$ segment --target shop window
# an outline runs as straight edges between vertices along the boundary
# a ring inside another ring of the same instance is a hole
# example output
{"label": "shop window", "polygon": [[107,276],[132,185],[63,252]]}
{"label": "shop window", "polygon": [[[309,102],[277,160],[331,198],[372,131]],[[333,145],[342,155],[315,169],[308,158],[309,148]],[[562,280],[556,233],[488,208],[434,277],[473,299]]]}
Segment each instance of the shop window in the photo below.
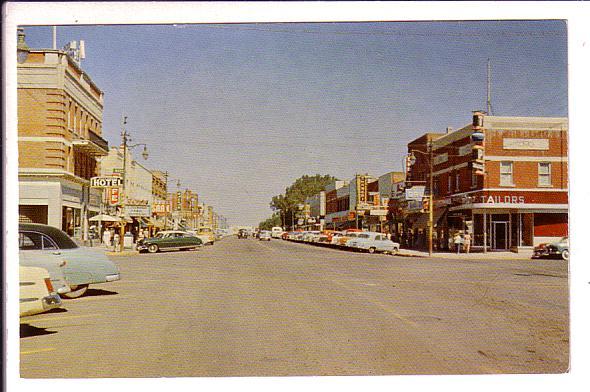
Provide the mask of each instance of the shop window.
{"label": "shop window", "polygon": [[538,165],[538,185],[541,186],[551,186],[551,164],[548,162],[540,162]]}
{"label": "shop window", "polygon": [[513,180],[513,162],[509,162],[503,161],[505,162],[500,162],[500,186],[512,186],[514,185]]}

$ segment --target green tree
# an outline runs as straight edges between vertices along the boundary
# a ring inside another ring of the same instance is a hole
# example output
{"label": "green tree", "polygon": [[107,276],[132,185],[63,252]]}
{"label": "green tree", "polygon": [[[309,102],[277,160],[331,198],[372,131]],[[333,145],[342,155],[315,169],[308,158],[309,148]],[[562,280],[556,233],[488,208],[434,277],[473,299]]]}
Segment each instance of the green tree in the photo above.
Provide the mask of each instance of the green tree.
{"label": "green tree", "polygon": [[274,227],[281,226],[281,218],[280,214],[275,212],[271,217],[262,222],[260,222],[259,227],[260,230],[271,230],[273,226]]}
{"label": "green tree", "polygon": [[280,223],[276,226],[293,226],[296,214],[298,210],[297,206],[304,203],[306,198],[315,195],[324,190],[327,185],[338,179],[330,175],[323,175],[318,174],[314,175],[304,175],[293,182],[290,186],[285,189],[285,193],[273,197],[269,205],[274,212],[273,217],[278,214],[280,221],[285,223]]}

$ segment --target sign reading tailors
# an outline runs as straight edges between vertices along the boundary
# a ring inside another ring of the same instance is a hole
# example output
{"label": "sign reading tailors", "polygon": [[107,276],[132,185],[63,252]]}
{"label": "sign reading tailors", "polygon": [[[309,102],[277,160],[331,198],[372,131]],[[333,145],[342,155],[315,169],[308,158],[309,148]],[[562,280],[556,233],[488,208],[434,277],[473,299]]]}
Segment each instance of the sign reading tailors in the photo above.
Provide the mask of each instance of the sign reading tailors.
{"label": "sign reading tailors", "polygon": [[125,215],[132,217],[147,217],[151,216],[151,213],[150,206],[146,205],[125,205]]}
{"label": "sign reading tailors", "polygon": [[122,185],[122,181],[121,177],[115,176],[111,176],[109,177],[92,177],[90,180],[90,186],[94,188],[106,188],[119,187]]}

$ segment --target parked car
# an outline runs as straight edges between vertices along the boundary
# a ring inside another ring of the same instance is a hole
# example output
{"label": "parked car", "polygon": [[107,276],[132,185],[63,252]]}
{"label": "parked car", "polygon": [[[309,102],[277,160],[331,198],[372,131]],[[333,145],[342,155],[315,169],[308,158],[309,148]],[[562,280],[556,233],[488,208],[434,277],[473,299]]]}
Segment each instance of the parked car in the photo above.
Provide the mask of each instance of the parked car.
{"label": "parked car", "polygon": [[238,232],[237,237],[240,239],[246,239],[248,238],[248,234],[247,230],[243,229],[240,229]]}
{"label": "parked car", "polygon": [[281,236],[283,233],[284,232],[282,227],[272,227],[271,232],[271,233],[272,238],[281,238]]}
{"label": "parked car", "polygon": [[260,231],[258,236],[259,240],[265,240],[270,241],[271,239],[271,233],[270,231],[262,230],[264,231]]}
{"label": "parked car", "polygon": [[43,234],[34,234],[23,232],[19,232],[19,263],[21,266],[42,268],[48,271],[52,285],[58,294],[65,294],[70,292],[71,290],[65,277],[65,268],[66,262],[57,248],[53,241]]}
{"label": "parked car", "polygon": [[283,232],[281,236],[281,239],[285,240],[289,239],[289,234],[290,236],[292,232]]}
{"label": "parked car", "polygon": [[175,250],[195,249],[203,245],[203,241],[198,237],[188,232],[173,230],[166,231],[161,231],[152,237],[138,241],[137,246],[137,250],[140,252],[156,253],[160,251]]}
{"label": "parked car", "polygon": [[85,294],[90,284],[112,282],[120,279],[120,273],[116,265],[108,259],[103,250],[79,246],[63,231],[51,226],[41,224],[21,223],[19,227],[19,238],[22,242],[21,250],[26,253],[26,257],[33,258],[40,254],[58,256],[61,260],[66,262],[63,271],[67,284],[71,291],[60,295],[68,298],[76,298]]}
{"label": "parked car", "polygon": [[532,258],[553,257],[559,257],[565,260],[569,260],[569,238],[566,236],[557,241],[550,243],[545,243],[537,245],[534,249]]}
{"label": "parked car", "polygon": [[337,245],[344,246],[346,246],[347,241],[353,238],[356,238],[361,231],[361,230],[354,229],[352,230],[346,230],[343,234],[343,235],[339,237],[337,241]]}
{"label": "parked car", "polygon": [[204,245],[213,245],[217,239],[214,233],[210,228],[205,227],[203,228],[198,229],[200,230],[189,231],[189,233],[198,238],[202,241]]}
{"label": "parked car", "polygon": [[62,302],[59,295],[54,291],[48,270],[43,268],[23,266],[19,266],[19,279],[20,297],[19,299],[20,317],[28,316],[45,312],[51,309],[62,307]]}
{"label": "parked car", "polygon": [[400,245],[388,239],[385,234],[374,232],[363,232],[357,234],[356,238],[352,238],[346,242],[346,246],[357,249],[367,251],[370,253],[380,252],[387,253],[396,254],[399,250]]}

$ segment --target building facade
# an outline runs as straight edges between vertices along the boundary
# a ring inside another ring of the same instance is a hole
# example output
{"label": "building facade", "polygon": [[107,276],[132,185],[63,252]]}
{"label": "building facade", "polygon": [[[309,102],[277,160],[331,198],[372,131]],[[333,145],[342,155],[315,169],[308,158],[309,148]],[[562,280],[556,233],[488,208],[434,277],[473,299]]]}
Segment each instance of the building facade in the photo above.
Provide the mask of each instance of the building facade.
{"label": "building facade", "polygon": [[[445,134],[432,140],[430,146],[432,150],[432,172],[434,201],[434,221],[438,248],[444,248],[452,234],[458,230],[472,233],[472,247],[487,250],[519,250],[568,235],[568,122],[566,118],[524,117],[509,117],[489,116],[482,112],[474,112],[472,123],[456,131]],[[409,178],[430,178],[430,171],[414,165],[410,169]],[[413,229],[421,230],[425,225],[414,223]],[[482,136],[475,139],[475,133]]]}
{"label": "building facade", "polygon": [[97,189],[90,188],[90,178],[98,175],[100,170],[97,158],[108,154],[108,144],[102,137],[103,93],[74,60],[63,51],[48,49],[29,49],[24,42],[24,33],[19,31],[19,47],[24,55],[19,57],[17,72],[19,169],[19,219],[23,222],[43,223],[62,229],[70,235],[83,240],[88,240],[89,218],[100,212],[101,192]]}

